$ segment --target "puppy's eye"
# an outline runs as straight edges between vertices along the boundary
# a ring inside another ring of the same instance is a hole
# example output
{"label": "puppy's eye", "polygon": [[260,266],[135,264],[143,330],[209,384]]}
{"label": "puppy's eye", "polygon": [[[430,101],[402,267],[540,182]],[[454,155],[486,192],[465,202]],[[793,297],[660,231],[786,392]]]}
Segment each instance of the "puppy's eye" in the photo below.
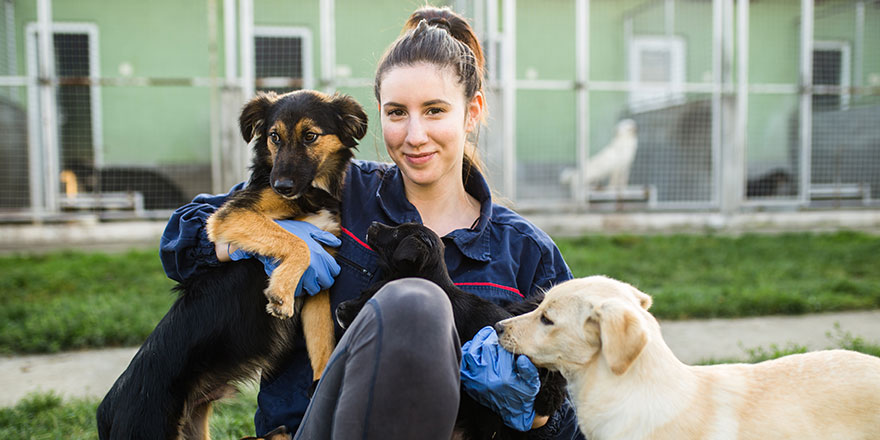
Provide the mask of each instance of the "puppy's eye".
{"label": "puppy's eye", "polygon": [[271,132],[269,135],[269,137],[273,144],[278,145],[280,145],[280,136],[275,132]]}
{"label": "puppy's eye", "polygon": [[554,325],[554,322],[546,317],[546,315],[541,315],[540,320],[542,324],[550,326],[549,325]]}
{"label": "puppy's eye", "polygon": [[314,142],[318,139],[319,135],[313,132],[308,132],[303,136],[303,140],[306,144],[310,144]]}

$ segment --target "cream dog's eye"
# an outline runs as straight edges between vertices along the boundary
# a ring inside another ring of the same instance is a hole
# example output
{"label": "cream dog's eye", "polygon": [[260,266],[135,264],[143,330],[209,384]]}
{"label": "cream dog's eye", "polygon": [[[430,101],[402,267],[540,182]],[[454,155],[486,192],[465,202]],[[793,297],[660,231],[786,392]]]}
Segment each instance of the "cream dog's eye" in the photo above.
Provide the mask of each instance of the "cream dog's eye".
{"label": "cream dog's eye", "polygon": [[554,322],[546,317],[546,315],[542,315],[540,319],[541,323],[542,323],[545,325],[553,325],[554,323]]}

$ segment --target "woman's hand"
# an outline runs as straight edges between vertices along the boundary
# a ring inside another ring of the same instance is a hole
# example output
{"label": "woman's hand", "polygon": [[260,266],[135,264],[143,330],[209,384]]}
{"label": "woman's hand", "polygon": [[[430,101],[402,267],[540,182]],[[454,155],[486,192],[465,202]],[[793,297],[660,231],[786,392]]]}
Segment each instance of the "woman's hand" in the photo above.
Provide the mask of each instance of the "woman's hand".
{"label": "woman's hand", "polygon": [[[324,231],[308,222],[289,220],[277,220],[275,221],[287,231],[304,241],[310,250],[310,265],[303,274],[297,286],[295,296],[301,296],[304,291],[311,296],[329,288],[333,285],[335,276],[339,275],[340,267],[332,256],[321,246],[340,247],[341,240],[329,232]],[[255,258],[263,263],[266,274],[270,276],[280,261],[272,257],[249,253],[226,244],[218,243],[216,249],[219,261],[237,261],[243,259]]]}
{"label": "woman's hand", "polygon": [[522,355],[516,356],[499,345],[496,332],[490,325],[480,330],[471,341],[466,342],[462,348],[461,377],[462,386],[469,395],[482,404],[492,409],[501,416],[507,426],[520,431],[526,431],[535,427],[543,426],[548,420],[536,420],[534,408],[535,397],[540,389],[540,383],[537,369],[527,357]]}

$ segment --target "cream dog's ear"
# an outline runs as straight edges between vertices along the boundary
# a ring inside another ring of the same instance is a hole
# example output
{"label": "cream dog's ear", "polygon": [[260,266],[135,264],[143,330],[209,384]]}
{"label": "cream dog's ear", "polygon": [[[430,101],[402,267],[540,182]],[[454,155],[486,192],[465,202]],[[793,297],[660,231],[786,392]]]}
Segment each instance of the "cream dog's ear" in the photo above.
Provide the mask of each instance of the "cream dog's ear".
{"label": "cream dog's ear", "polygon": [[632,287],[633,292],[640,304],[643,309],[647,310],[651,307],[652,303],[652,297],[642,292],[636,288]]}
{"label": "cream dog's ear", "polygon": [[612,299],[600,305],[595,312],[599,319],[600,335],[602,346],[601,350],[613,373],[617,375],[623,375],[638,357],[648,342],[648,333],[640,316],[628,307],[633,307],[625,302]]}

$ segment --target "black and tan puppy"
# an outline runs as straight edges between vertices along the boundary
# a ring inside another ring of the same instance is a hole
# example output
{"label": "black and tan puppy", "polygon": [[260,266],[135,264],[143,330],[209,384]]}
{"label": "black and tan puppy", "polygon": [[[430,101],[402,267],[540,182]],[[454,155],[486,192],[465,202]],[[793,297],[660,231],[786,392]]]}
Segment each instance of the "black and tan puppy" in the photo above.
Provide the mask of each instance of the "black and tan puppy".
{"label": "black and tan puppy", "polygon": [[[444,246],[440,238],[428,228],[420,224],[408,223],[393,227],[374,222],[367,231],[367,243],[379,256],[382,279],[367,290],[358,298],[341,303],[336,310],[337,320],[343,328],[347,328],[369,299],[386,283],[396,279],[414,277],[428,279],[442,288],[451,301],[456,328],[461,342],[468,341],[482,328],[513,316],[529,312],[537,307],[542,298],[538,297],[515,303],[502,307],[480,297],[459,289],[450,278],[444,259]],[[479,404],[462,391],[459,411],[456,426],[456,438],[471,439],[509,439],[526,438],[526,434],[507,427],[495,412]],[[558,373],[539,368],[541,387],[535,401],[535,412],[540,415],[553,415],[562,405],[565,398],[565,379]]]}
{"label": "black and tan puppy", "polygon": [[[250,259],[222,265],[195,276],[178,286],[179,296],[100,404],[97,415],[100,439],[209,439],[208,424],[212,402],[232,390],[230,383],[253,378],[259,370],[271,376],[293,348],[294,334],[303,331],[316,379],[320,375],[333,348],[333,321],[327,291],[301,302],[293,297],[296,284],[309,263],[309,253],[305,244],[272,221],[287,218],[309,221],[328,231],[339,234],[339,210],[345,174],[358,139],[366,134],[367,118],[361,106],[350,97],[299,90],[285,95],[261,94],[244,106],[240,120],[242,136],[254,149],[252,172],[246,188],[231,195],[226,203],[208,219],[208,232],[212,241],[229,242],[242,249],[282,260],[269,281],[259,260]],[[278,319],[294,315],[301,319]]]}

